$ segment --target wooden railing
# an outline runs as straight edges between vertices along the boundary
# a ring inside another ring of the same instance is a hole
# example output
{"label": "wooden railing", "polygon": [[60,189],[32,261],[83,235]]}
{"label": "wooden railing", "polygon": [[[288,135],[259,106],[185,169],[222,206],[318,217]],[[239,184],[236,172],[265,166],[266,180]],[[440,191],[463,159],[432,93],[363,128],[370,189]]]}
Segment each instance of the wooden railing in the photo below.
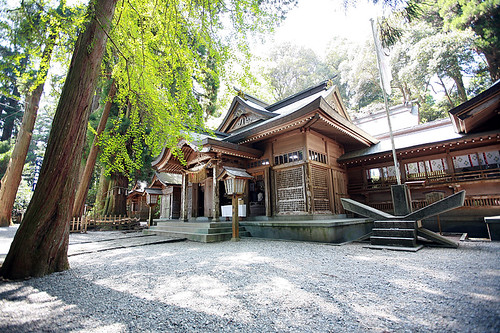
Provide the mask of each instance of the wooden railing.
{"label": "wooden railing", "polygon": [[[465,198],[464,207],[476,207],[480,208],[489,207],[500,207],[500,195],[496,195],[494,196],[471,196]],[[379,203],[369,203],[368,205],[379,210],[387,212],[393,212],[393,202],[381,202]],[[430,204],[427,200],[412,200],[412,207],[413,211],[420,209]]]}
{"label": "wooden railing", "polygon": [[138,228],[140,225],[139,218],[130,218],[126,216],[119,215],[117,216],[85,216],[78,218],[74,218],[70,222],[70,232],[85,232],[89,229],[100,230],[129,230]]}
{"label": "wooden railing", "polygon": [[[449,183],[454,182],[463,182],[478,181],[490,179],[500,179],[500,168],[496,168],[492,169],[487,169],[467,171],[452,173],[447,173],[444,171],[436,171],[424,173],[406,174],[406,181],[424,181],[424,185],[432,185]],[[352,183],[348,185],[349,191],[357,192],[361,191],[370,190],[386,189],[390,187],[390,185],[396,184],[394,177],[391,177],[382,181],[369,182],[365,184],[361,183]]]}

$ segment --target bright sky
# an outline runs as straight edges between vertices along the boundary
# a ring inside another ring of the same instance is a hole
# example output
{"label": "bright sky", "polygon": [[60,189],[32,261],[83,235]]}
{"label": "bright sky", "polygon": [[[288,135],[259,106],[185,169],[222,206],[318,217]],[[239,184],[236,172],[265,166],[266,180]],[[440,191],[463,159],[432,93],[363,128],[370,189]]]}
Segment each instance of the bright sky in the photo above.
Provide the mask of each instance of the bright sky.
{"label": "bright sky", "polygon": [[351,4],[346,10],[343,6],[344,0],[299,0],[297,7],[290,11],[286,19],[276,31],[274,35],[267,38],[267,42],[261,51],[259,46],[258,54],[274,44],[286,41],[299,45],[313,49],[319,57],[324,57],[326,49],[330,40],[335,36],[345,37],[351,39],[361,41],[371,37],[371,28],[369,18],[383,15],[383,10],[380,5],[375,6],[367,0],[358,0],[358,5],[354,8]]}

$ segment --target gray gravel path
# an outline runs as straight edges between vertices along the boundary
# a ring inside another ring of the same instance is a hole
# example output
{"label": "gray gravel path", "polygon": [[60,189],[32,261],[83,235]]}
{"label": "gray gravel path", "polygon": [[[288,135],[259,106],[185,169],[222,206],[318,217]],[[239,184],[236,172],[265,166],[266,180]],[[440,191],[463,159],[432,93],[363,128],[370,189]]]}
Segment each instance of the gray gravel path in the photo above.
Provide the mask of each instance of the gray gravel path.
{"label": "gray gravel path", "polygon": [[191,242],[171,243],[121,249],[70,257],[71,270],[21,282],[0,282],[0,332],[309,332],[500,332],[500,242],[462,242],[459,249],[425,248],[416,253],[364,249],[362,244],[335,246],[322,244],[249,239],[236,242],[205,244]]}

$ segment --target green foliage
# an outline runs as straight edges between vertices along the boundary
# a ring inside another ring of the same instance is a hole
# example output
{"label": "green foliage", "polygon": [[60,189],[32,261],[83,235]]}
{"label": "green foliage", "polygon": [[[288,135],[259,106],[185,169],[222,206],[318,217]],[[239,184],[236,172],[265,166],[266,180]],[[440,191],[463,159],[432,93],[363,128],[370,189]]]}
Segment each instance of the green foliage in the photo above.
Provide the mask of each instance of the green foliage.
{"label": "green foliage", "polygon": [[[152,3],[136,0],[130,0],[117,7],[108,45],[105,74],[111,69],[118,86],[116,101],[119,114],[111,121],[111,127],[98,139],[101,150],[100,160],[106,167],[106,173],[119,172],[131,176],[135,170],[140,170],[145,163],[145,151],[157,155],[166,146],[182,159],[180,152],[176,147],[178,140],[204,128],[205,115],[212,113],[221,76],[226,75],[224,64],[231,60],[238,51],[249,56],[246,40],[247,33],[268,31],[295,1],[264,1],[260,0],[199,2],[177,0],[173,1]],[[231,27],[226,26],[230,21]]]}
{"label": "green foliage", "polygon": [[383,102],[383,98],[382,91],[379,85],[379,80],[376,56],[373,41],[368,40],[363,44],[356,44],[344,39],[335,39],[330,42],[327,60],[334,73],[338,73],[338,77],[334,79],[338,85],[347,107],[352,110],[358,111],[360,109],[373,103]]}
{"label": "green foliage", "polygon": [[13,145],[11,146],[9,141],[0,141],[0,179],[2,178],[5,173],[7,169],[10,158],[11,155],[14,147]]}
{"label": "green foliage", "polygon": [[15,200],[13,209],[19,211],[24,211],[27,207],[30,201],[33,194],[32,187],[32,183],[27,179],[31,179],[33,174],[33,167],[30,163],[26,163],[23,169],[23,173],[21,181],[19,185]]}
{"label": "green foliage", "polygon": [[436,103],[433,97],[428,93],[424,98],[424,99],[420,105],[419,111],[420,115],[420,122],[423,123],[432,121],[438,119],[445,118],[447,115],[446,111],[450,108],[448,104],[446,104],[442,101],[438,103]]}
{"label": "green foliage", "polygon": [[487,61],[490,75],[492,80],[500,79],[500,0],[438,0],[439,14],[443,17],[445,29],[460,30],[472,30],[478,37],[475,41],[475,47],[477,51],[483,54]]}

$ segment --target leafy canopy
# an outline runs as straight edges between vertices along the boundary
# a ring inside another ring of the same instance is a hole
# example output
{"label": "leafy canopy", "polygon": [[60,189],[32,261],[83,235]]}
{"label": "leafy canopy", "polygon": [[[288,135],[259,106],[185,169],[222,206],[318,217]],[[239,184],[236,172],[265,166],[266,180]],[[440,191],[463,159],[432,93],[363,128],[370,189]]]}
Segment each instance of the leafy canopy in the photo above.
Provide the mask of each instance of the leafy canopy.
{"label": "leafy canopy", "polygon": [[155,156],[167,145],[182,159],[180,152],[176,145],[180,137],[188,137],[192,133],[204,128],[204,95],[196,92],[209,91],[226,72],[224,65],[239,54],[243,54],[250,59],[247,38],[250,33],[259,33],[271,30],[296,2],[292,0],[198,1],[177,0],[163,1],[123,0],[118,3],[109,42],[104,75],[110,75],[116,80],[118,88],[117,101],[121,112],[113,122],[113,130],[107,132],[99,139],[102,150],[101,159],[108,168],[107,173],[120,172],[128,174],[140,168],[143,160],[141,153],[147,147]]}

